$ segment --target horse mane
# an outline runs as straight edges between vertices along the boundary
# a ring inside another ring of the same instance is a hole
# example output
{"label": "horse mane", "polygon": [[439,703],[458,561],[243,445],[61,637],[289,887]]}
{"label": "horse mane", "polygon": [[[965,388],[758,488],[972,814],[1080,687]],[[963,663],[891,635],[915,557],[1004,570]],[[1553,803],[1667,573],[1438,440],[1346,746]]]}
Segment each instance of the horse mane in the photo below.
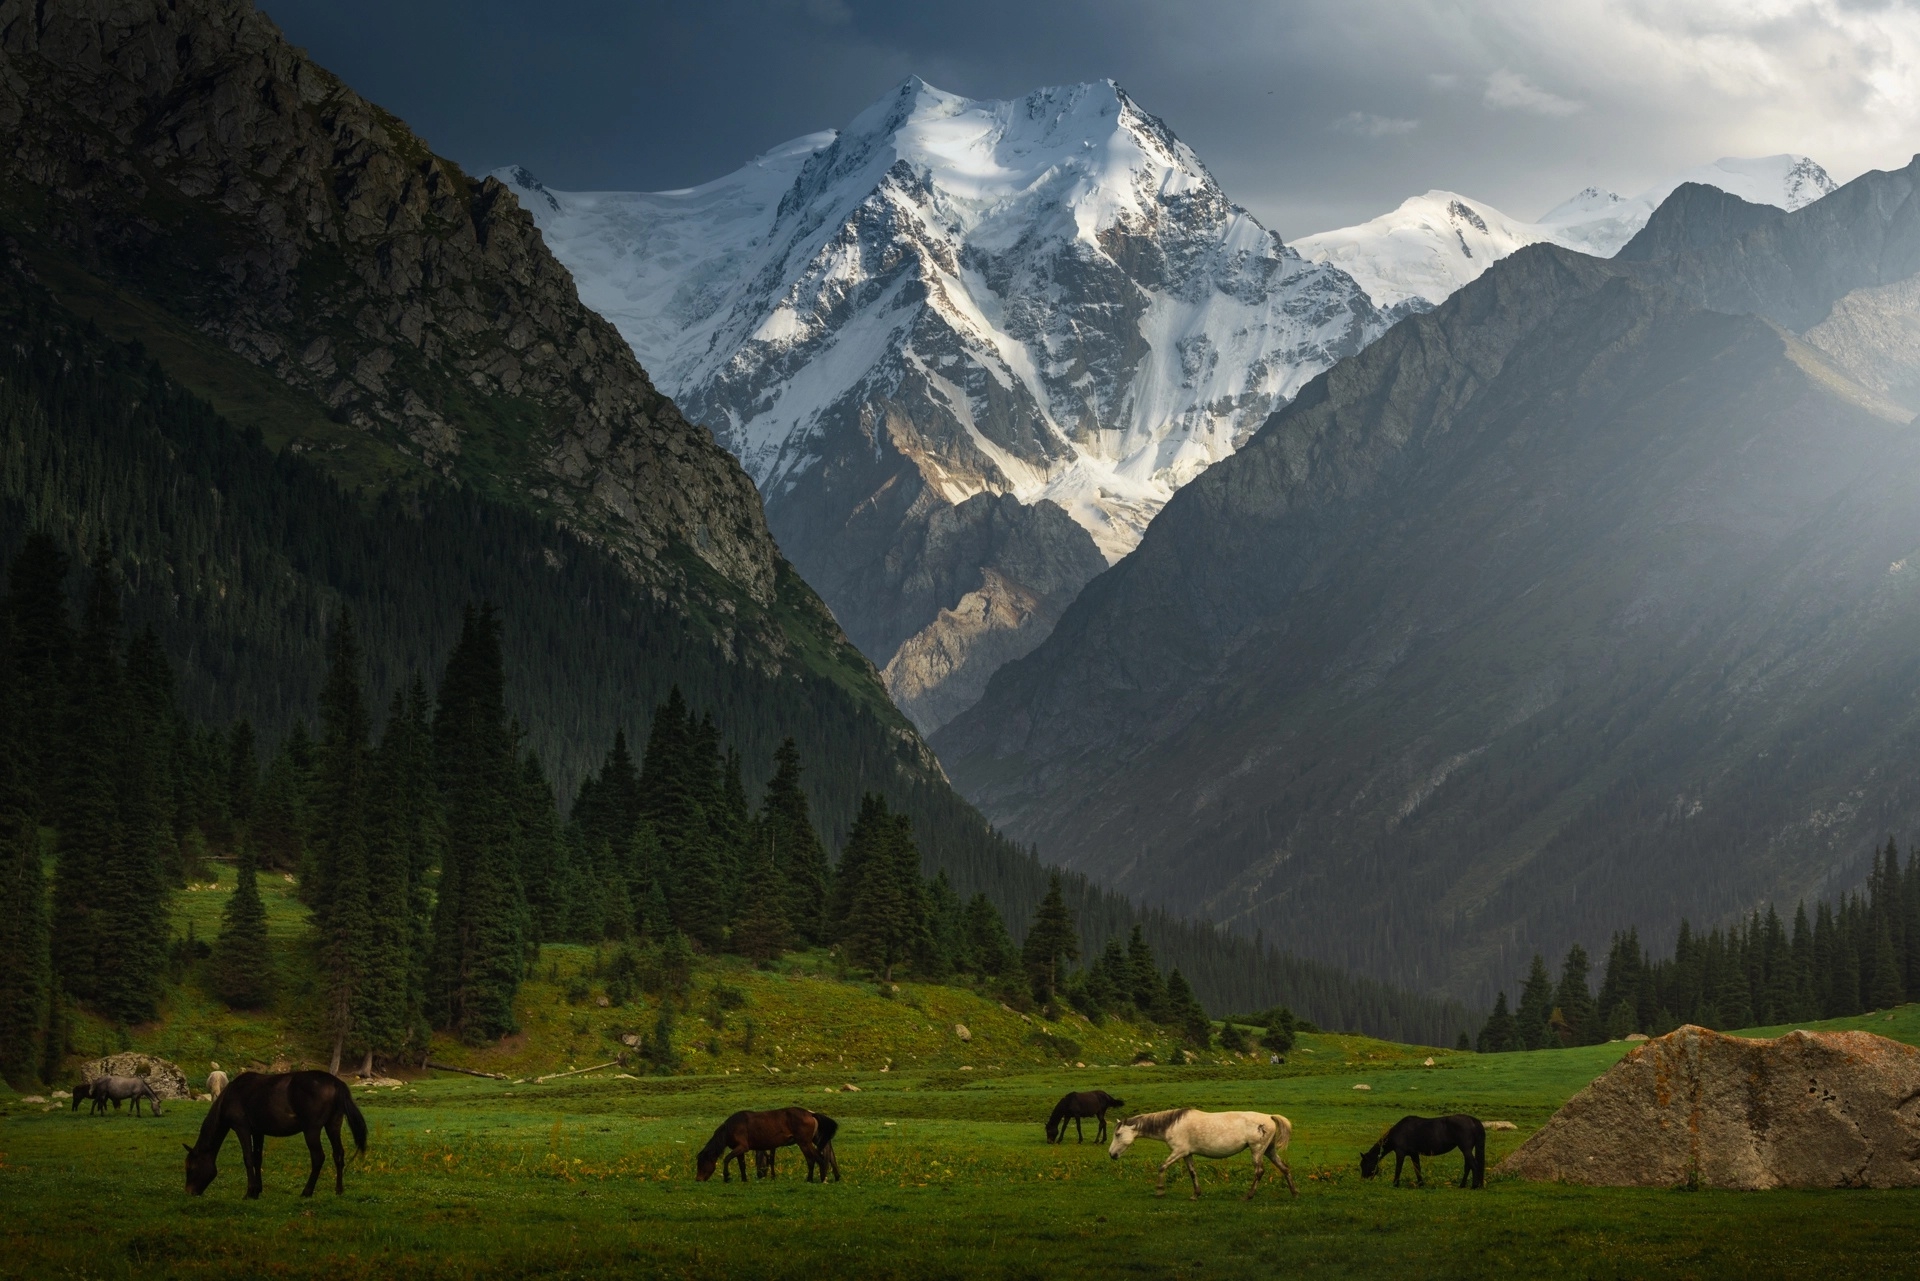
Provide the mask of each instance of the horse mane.
{"label": "horse mane", "polygon": [[745,1112],[736,1112],[721,1122],[706,1145],[697,1155],[697,1159],[707,1161],[717,1158],[728,1146],[727,1140],[729,1130],[745,1116]]}
{"label": "horse mane", "polygon": [[1185,1107],[1140,1114],[1126,1119],[1122,1124],[1132,1127],[1142,1136],[1164,1139],[1169,1129],[1193,1109]]}

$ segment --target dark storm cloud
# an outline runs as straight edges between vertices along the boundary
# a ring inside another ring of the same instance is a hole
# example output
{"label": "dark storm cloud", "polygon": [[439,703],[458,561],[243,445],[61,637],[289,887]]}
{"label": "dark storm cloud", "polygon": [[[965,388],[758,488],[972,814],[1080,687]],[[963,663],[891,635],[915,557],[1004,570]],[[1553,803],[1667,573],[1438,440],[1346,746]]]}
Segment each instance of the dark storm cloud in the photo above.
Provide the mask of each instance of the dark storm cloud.
{"label": "dark storm cloud", "polygon": [[679,4],[565,0],[535,6],[488,0],[273,0],[265,6],[291,38],[472,170],[522,162],[557,188],[658,189],[705,182],[788,137],[840,125],[910,72],[968,97],[1013,97],[1040,85],[1112,77],[1195,148],[1232,194],[1288,237],[1360,220],[1430,187],[1451,187],[1528,218],[1590,182],[1633,193],[1667,173],[1724,155],[1807,151],[1843,178],[1867,167],[1904,163],[1920,136],[1920,22],[1911,3],[1844,0],[1534,0],[1294,0],[979,0],[966,4],[873,3],[868,0],[724,0]]}

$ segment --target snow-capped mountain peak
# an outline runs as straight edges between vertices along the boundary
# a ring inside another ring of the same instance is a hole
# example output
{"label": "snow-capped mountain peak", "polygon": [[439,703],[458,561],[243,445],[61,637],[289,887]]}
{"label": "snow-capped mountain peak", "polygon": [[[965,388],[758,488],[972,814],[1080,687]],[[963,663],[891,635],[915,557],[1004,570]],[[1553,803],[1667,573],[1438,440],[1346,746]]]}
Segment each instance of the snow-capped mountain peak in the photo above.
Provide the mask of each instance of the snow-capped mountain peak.
{"label": "snow-capped mountain peak", "polygon": [[1304,260],[1226,196],[1196,154],[1110,80],[1044,88],[1012,101],[971,100],[910,77],[837,131],[798,139],[713,182],[680,192],[553,193],[523,171],[501,170],[579,283],[583,298],[619,326],[657,382],[737,454],[761,486],[777,536],[865,650],[883,664],[905,637],[895,625],[866,624],[880,604],[834,585],[859,563],[892,563],[886,546],[851,547],[854,523],[898,503],[896,532],[980,494],[1058,503],[1111,560],[1133,547],[1147,522],[1181,484],[1233,450],[1308,379],[1381,332],[1387,319],[1342,271]]}

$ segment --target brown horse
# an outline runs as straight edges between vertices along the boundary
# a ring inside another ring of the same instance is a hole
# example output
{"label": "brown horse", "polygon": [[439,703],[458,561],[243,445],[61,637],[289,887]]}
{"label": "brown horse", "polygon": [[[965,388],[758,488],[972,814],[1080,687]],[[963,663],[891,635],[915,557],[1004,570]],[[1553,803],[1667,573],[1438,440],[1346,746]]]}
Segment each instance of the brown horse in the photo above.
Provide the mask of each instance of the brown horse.
{"label": "brown horse", "polygon": [[247,1199],[261,1196],[264,1138],[304,1134],[311,1157],[311,1173],[301,1196],[311,1198],[325,1162],[319,1136],[324,1128],[330,1139],[336,1175],[336,1194],[343,1193],[344,1154],[340,1134],[343,1119],[351,1129],[358,1152],[366,1152],[367,1126],[344,1081],[328,1072],[311,1070],[272,1074],[245,1072],[233,1080],[210,1107],[195,1145],[186,1146],[186,1191],[198,1197],[217,1175],[216,1158],[230,1129],[237,1135],[248,1178]]}
{"label": "brown horse", "polygon": [[[809,1182],[818,1168],[821,1183],[825,1182],[830,1170],[834,1181],[842,1181],[832,1140],[837,1132],[837,1121],[823,1114],[813,1113],[819,1125],[814,1140],[818,1156],[807,1161]],[[776,1177],[776,1162],[777,1148],[755,1150],[756,1171],[759,1177],[768,1178]]]}
{"label": "brown horse", "polygon": [[837,1125],[799,1106],[769,1111],[738,1111],[721,1123],[707,1144],[697,1155],[696,1178],[703,1182],[709,1180],[717,1165],[722,1169],[723,1181],[730,1182],[730,1166],[737,1160],[744,1181],[747,1177],[746,1156],[748,1152],[764,1152],[791,1144],[798,1146],[808,1162],[807,1181],[812,1182],[815,1165],[820,1164],[824,1181],[825,1167],[817,1141],[824,1129],[828,1143]]}

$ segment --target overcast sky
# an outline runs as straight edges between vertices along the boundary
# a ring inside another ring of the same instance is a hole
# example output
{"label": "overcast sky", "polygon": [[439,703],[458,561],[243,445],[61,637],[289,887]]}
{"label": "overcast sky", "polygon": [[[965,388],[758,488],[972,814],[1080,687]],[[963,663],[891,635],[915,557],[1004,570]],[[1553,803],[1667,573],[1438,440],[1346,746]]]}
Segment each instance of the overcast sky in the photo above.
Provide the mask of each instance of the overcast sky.
{"label": "overcast sky", "polygon": [[786,138],[840,125],[911,72],[967,97],[1015,97],[1042,85],[1111,77],[1195,149],[1231,195],[1287,238],[1367,219],[1430,187],[1450,188],[1530,219],[1590,183],[1633,195],[1665,175],[1725,155],[1809,153],[1839,179],[1906,163],[1920,147],[1920,0],[1006,0],[913,4],[892,0],[643,0],[260,0],[292,40],[473,172],[520,162],[556,189],[664,189],[706,182]]}

